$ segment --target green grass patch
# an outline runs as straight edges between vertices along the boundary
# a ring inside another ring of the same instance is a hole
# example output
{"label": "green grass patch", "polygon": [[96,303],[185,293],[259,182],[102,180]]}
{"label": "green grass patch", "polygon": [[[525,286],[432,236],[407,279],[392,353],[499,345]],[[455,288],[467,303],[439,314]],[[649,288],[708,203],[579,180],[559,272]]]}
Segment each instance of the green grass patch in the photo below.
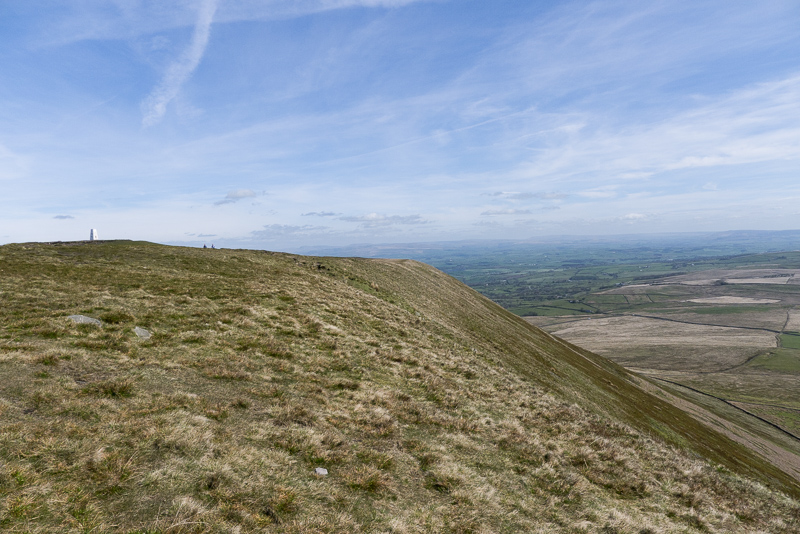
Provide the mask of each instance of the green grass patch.
{"label": "green grass patch", "polygon": [[789,349],[800,349],[800,335],[782,334],[780,336],[780,343],[781,347]]}
{"label": "green grass patch", "polygon": [[785,373],[800,374],[800,350],[792,348],[780,348],[765,354],[759,356],[750,362],[750,366],[773,371]]}

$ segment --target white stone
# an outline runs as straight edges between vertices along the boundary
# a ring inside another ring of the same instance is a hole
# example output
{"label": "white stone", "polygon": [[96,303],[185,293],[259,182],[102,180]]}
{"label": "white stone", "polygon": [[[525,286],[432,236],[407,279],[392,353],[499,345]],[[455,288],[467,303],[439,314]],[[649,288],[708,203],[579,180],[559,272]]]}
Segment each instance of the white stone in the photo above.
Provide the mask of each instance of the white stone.
{"label": "white stone", "polygon": [[101,321],[97,319],[82,315],[71,315],[67,317],[74,322],[80,324],[92,324],[100,326],[103,325]]}
{"label": "white stone", "polygon": [[150,339],[151,335],[151,333],[147,330],[143,328],[136,326],[134,329],[135,334],[140,338],[145,340]]}
{"label": "white stone", "polygon": [[316,468],[315,469],[315,474],[319,475],[320,476],[324,476],[328,475],[328,470],[324,468],[318,467]]}

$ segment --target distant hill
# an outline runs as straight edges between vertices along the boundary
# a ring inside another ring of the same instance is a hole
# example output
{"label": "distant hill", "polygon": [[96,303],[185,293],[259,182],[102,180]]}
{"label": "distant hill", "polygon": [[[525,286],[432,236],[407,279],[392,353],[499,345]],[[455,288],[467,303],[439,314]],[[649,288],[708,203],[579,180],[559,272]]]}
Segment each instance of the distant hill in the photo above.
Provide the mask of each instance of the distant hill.
{"label": "distant hill", "polygon": [[[178,248],[139,242],[117,241],[5,245],[0,250],[0,527],[7,532],[609,532],[796,532],[800,530],[800,484],[768,454],[759,456],[670,403],[675,398],[603,358],[573,346],[534,327],[436,269],[416,261],[313,257],[244,250]],[[98,319],[102,325],[77,323],[69,315]]]}

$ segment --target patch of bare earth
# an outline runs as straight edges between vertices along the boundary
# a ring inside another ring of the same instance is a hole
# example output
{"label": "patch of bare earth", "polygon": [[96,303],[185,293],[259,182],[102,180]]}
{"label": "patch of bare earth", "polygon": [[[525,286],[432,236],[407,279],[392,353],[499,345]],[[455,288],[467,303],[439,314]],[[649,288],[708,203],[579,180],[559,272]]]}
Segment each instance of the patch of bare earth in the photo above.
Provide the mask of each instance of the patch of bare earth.
{"label": "patch of bare earth", "polygon": [[712,285],[721,281],[731,284],[776,284],[780,285],[791,283],[800,271],[796,269],[712,269],[688,274],[669,277],[663,279],[663,283],[672,284],[695,285]]}
{"label": "patch of bare earth", "polygon": [[648,345],[655,346],[670,345],[696,347],[710,346],[753,347],[761,348],[777,346],[773,333],[749,330],[737,328],[683,323],[643,317],[625,316],[590,318],[567,323],[551,333],[595,352],[601,353],[631,345],[644,346]]}
{"label": "patch of bare earth", "polygon": [[788,319],[784,328],[784,330],[792,332],[800,332],[800,310],[794,309],[788,312]]}
{"label": "patch of bare earth", "polygon": [[689,369],[701,372],[717,371],[744,363],[759,351],[777,344],[774,333],[750,329],[694,324],[662,319],[626,315],[622,316],[581,319],[547,327],[550,332],[577,345],[607,357],[627,367],[658,369]]}

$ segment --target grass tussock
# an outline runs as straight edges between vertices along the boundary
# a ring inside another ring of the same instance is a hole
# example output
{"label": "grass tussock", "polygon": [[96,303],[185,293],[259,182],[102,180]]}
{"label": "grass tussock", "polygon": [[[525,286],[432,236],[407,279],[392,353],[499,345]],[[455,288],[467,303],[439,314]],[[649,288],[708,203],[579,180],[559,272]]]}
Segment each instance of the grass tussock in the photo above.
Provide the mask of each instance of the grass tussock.
{"label": "grass tussock", "polygon": [[132,396],[134,391],[134,384],[132,379],[128,378],[116,378],[101,381],[87,385],[82,390],[85,394],[113,398],[122,398]]}
{"label": "grass tussock", "polygon": [[[719,435],[695,426],[667,404],[633,390],[621,369],[581,358],[445,276],[417,263],[323,258],[318,260],[260,252],[186,249],[114,242],[97,244],[0,246],[0,287],[5,303],[0,309],[0,529],[4,532],[242,533],[467,532],[796,532],[800,527],[800,503],[780,488],[783,479]],[[75,325],[63,319],[74,312],[99,317],[103,326]],[[134,325],[154,332],[146,343],[135,338]],[[736,461],[722,465],[723,452]]]}

